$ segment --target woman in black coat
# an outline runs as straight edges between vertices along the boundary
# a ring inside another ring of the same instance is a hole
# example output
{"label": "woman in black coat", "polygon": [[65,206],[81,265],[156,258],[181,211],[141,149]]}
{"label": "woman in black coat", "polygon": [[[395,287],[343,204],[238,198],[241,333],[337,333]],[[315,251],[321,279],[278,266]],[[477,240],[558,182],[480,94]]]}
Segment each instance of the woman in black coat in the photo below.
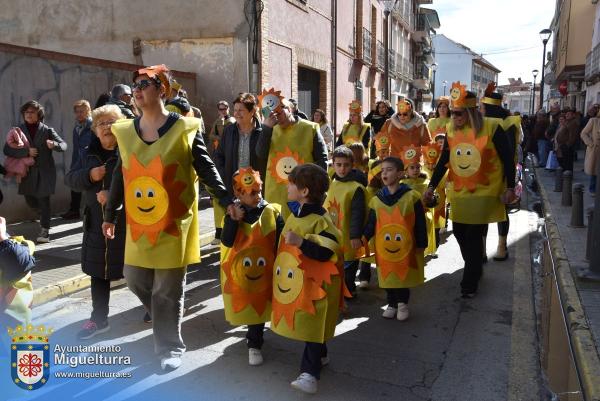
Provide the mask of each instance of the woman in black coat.
{"label": "woman in black coat", "polygon": [[67,148],[66,142],[58,135],[54,129],[44,124],[44,109],[40,103],[32,100],[25,103],[20,109],[24,122],[20,127],[29,142],[29,147],[15,149],[5,144],[4,149],[4,155],[16,158],[34,157],[35,163],[30,168],[27,175],[20,182],[18,190],[19,194],[24,195],[27,205],[40,213],[40,233],[37,239],[37,243],[46,243],[50,241],[49,235],[51,211],[50,204],[50,195],[54,194],[56,182],[56,169],[53,157],[53,151],[64,152]]}
{"label": "woman in black coat", "polygon": [[96,134],[87,150],[86,156],[82,158],[73,166],[66,177],[66,182],[72,189],[83,192],[85,201],[83,226],[84,230],[82,248],[82,271],[91,276],[91,286],[93,310],[90,318],[78,335],[79,339],[88,339],[109,330],[108,320],[110,289],[110,281],[123,278],[124,248],[126,232],[125,218],[123,209],[119,210],[115,233],[115,238],[107,241],[102,232],[102,224],[104,220],[104,206],[107,200],[114,168],[117,161],[117,141],[111,131],[111,124],[124,117],[116,105],[106,105],[92,111],[92,128]]}

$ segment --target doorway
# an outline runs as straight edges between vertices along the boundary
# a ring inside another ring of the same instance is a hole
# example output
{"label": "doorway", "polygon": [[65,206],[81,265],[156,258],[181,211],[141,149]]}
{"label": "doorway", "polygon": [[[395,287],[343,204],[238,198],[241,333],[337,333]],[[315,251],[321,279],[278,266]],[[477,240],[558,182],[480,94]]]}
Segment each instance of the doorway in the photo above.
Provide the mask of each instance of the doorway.
{"label": "doorway", "polygon": [[319,71],[301,67],[298,67],[298,108],[310,117],[315,109],[320,108],[319,101],[320,77],[320,73]]}

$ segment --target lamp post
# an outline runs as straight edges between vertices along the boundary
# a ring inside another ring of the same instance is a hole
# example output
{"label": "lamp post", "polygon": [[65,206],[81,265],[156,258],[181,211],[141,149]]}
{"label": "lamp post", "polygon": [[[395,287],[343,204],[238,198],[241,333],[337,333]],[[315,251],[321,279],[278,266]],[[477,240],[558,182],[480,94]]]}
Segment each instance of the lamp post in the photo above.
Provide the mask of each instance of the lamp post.
{"label": "lamp post", "polygon": [[445,80],[442,82],[443,86],[443,96],[445,96],[446,95],[446,91],[447,81]]}
{"label": "lamp post", "polygon": [[431,108],[434,109],[435,103],[435,88],[436,76],[436,72],[438,65],[436,62],[432,63],[431,68],[433,72],[433,79],[431,85],[432,100],[431,101]]}
{"label": "lamp post", "polygon": [[389,16],[395,5],[398,0],[379,0],[383,4],[384,10],[384,27],[383,31],[384,39],[384,53],[385,57],[384,64],[384,98],[389,101],[390,99],[390,91],[389,68]]}
{"label": "lamp post", "polygon": [[552,33],[551,29],[543,29],[539,33],[543,43],[543,60],[541,73],[540,90],[540,107],[542,108],[544,104],[544,86],[545,70],[546,50],[546,46]]}
{"label": "lamp post", "polygon": [[539,71],[537,69],[533,69],[535,70],[532,70],[533,80],[533,84],[531,100],[532,101],[531,110],[531,115],[532,117],[535,112],[535,107],[534,102],[535,104],[535,88],[536,78],[538,74]]}

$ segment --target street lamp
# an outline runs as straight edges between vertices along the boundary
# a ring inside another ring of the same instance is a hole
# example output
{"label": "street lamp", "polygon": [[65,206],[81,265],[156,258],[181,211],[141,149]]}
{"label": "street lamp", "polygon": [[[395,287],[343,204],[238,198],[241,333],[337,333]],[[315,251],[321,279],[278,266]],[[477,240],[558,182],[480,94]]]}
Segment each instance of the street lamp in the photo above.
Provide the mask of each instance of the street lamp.
{"label": "street lamp", "polygon": [[445,81],[442,81],[443,87],[443,96],[447,95],[446,94],[446,92],[447,80],[443,80]]}
{"label": "street lamp", "polygon": [[533,69],[535,70],[532,70],[533,80],[533,84],[531,100],[532,101],[531,110],[531,115],[532,117],[535,112],[535,104],[534,106],[535,100],[535,88],[536,78],[539,72],[537,69]]}
{"label": "street lamp", "polygon": [[438,65],[436,62],[432,63],[431,68],[433,72],[433,79],[431,85],[432,100],[431,101],[431,108],[434,109],[435,92],[436,72]]}
{"label": "street lamp", "polygon": [[540,107],[543,107],[544,103],[544,86],[545,70],[546,50],[546,46],[552,33],[551,29],[543,29],[539,33],[543,43],[543,60],[541,73],[542,73],[541,77],[540,88]]}
{"label": "street lamp", "polygon": [[390,99],[390,91],[389,68],[389,16],[395,5],[398,0],[380,0],[380,3],[382,3],[384,10],[384,28],[383,32],[384,38],[384,53],[385,57],[384,64],[384,79],[385,83],[384,88],[384,98],[389,101]]}

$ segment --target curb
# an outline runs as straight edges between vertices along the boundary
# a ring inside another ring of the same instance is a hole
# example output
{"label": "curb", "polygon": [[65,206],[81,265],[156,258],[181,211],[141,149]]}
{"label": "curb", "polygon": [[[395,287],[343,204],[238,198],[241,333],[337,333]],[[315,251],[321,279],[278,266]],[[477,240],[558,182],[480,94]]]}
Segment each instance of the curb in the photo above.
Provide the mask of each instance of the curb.
{"label": "curb", "polygon": [[[72,278],[67,279],[57,283],[33,290],[33,305],[36,306],[71,294],[89,288],[91,284],[91,277],[88,275],[83,273]],[[214,240],[215,236],[215,230],[200,235],[199,242],[200,249]],[[111,283],[111,288],[122,285],[126,282],[124,279]]]}
{"label": "curb", "polygon": [[[586,318],[572,273],[570,264],[567,258],[558,227],[552,215],[548,213],[547,205],[551,204],[544,186],[538,179],[538,185],[544,208],[544,215],[550,251],[555,265],[556,281],[560,289],[562,307],[570,337],[576,366],[580,373],[582,389],[586,400],[595,401],[600,401],[600,357],[596,349],[593,337]],[[535,171],[537,177],[537,168]]]}

